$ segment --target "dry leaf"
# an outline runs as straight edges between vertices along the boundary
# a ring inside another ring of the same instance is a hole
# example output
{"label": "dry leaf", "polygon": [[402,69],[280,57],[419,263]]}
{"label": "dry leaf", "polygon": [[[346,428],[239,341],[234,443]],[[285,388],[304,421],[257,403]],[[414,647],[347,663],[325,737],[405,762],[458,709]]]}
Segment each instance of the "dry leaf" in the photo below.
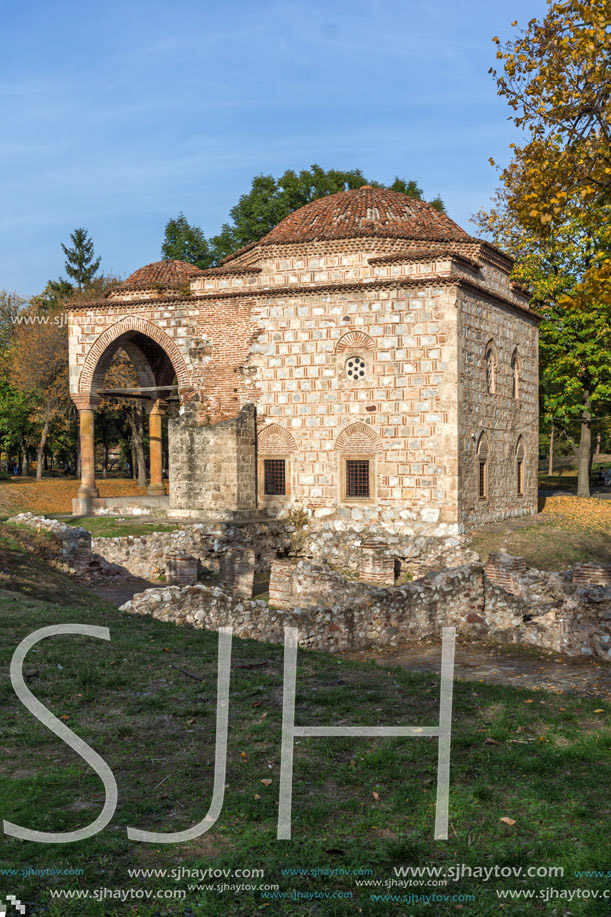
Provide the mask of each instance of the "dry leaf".
{"label": "dry leaf", "polygon": [[533,699],[528,699],[523,702],[526,704],[530,704],[534,702]]}
{"label": "dry leaf", "polygon": [[485,745],[495,745],[495,746],[499,744],[497,741],[490,737],[486,737],[484,741]]}
{"label": "dry leaf", "polygon": [[261,779],[261,783],[266,786],[270,786],[272,784],[272,780],[270,779]]}
{"label": "dry leaf", "polygon": [[380,797],[378,793],[375,791],[373,791],[372,796],[373,794],[373,798],[377,801],[379,801]]}
{"label": "dry leaf", "polygon": [[261,799],[262,797],[258,794],[254,794],[254,799],[257,800]]}
{"label": "dry leaf", "polygon": [[595,710],[594,711],[595,714],[603,713],[604,711],[603,707]]}
{"label": "dry leaf", "polygon": [[245,752],[242,752],[241,755],[242,758],[245,759],[247,758],[247,756]]}
{"label": "dry leaf", "polygon": [[508,817],[501,817],[500,820],[506,824],[512,826],[516,824],[516,820]]}

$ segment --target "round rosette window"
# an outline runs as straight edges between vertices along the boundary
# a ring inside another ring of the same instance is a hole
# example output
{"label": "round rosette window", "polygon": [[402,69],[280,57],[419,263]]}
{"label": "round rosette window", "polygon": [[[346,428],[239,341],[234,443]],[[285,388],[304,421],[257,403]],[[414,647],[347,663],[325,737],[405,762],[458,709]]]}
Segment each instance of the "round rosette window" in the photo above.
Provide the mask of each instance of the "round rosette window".
{"label": "round rosette window", "polygon": [[365,361],[359,356],[352,356],[346,361],[345,368],[346,376],[353,381],[357,381],[364,378],[366,366]]}

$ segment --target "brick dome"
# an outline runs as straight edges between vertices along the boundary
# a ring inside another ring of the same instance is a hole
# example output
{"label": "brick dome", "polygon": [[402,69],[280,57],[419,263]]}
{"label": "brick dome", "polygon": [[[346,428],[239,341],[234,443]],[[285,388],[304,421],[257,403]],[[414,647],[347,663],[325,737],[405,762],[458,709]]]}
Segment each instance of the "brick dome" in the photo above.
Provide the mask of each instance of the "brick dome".
{"label": "brick dome", "polygon": [[122,283],[119,289],[142,290],[149,290],[159,288],[167,289],[184,286],[191,279],[204,273],[199,268],[192,264],[177,260],[161,260],[147,265],[137,270]]}
{"label": "brick dome", "polygon": [[363,186],[358,189],[338,193],[317,199],[295,211],[283,220],[261,240],[262,244],[307,242],[365,237],[376,238],[404,238],[408,240],[441,241],[468,241],[472,238],[444,213],[440,212],[427,203],[413,199],[402,193],[390,190]]}

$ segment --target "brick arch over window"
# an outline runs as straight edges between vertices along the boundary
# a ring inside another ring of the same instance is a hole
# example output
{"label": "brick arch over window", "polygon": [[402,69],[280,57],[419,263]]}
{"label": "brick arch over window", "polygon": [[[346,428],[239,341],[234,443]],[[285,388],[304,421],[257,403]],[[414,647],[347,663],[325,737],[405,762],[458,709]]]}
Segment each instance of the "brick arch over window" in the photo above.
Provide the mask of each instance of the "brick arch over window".
{"label": "brick arch over window", "polygon": [[335,443],[335,450],[341,453],[365,454],[382,452],[382,443],[377,433],[370,425],[360,422],[356,422],[345,428],[338,436]]}
{"label": "brick arch over window", "polygon": [[292,434],[279,424],[274,423],[268,425],[259,432],[257,436],[257,442],[259,453],[267,455],[287,455],[297,450],[297,444]]}
{"label": "brick arch over window", "polygon": [[359,350],[364,351],[372,351],[376,348],[373,339],[368,335],[360,331],[350,331],[343,335],[338,341],[336,347],[336,353],[340,354],[349,351]]}
{"label": "brick arch over window", "polygon": [[189,372],[183,356],[175,342],[156,325],[140,317],[129,316],[112,325],[97,338],[87,355],[79,380],[79,393],[92,394],[95,387],[102,383],[110,360],[105,359],[109,352],[114,355],[115,351],[125,344],[119,343],[113,350],[112,345],[125,335],[140,334],[157,344],[163,351],[172,365],[179,389],[188,385]]}

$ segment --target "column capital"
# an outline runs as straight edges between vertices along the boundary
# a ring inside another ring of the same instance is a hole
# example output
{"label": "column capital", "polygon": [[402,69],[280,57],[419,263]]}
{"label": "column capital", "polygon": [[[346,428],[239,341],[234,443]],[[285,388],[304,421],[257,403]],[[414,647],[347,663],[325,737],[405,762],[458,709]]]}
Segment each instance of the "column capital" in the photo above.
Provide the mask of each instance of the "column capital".
{"label": "column capital", "polygon": [[79,411],[88,410],[96,411],[99,404],[99,396],[86,393],[73,393],[70,397]]}
{"label": "column capital", "polygon": [[168,408],[168,402],[163,399],[156,399],[145,404],[145,408],[146,412],[150,415],[158,415],[165,416]]}

